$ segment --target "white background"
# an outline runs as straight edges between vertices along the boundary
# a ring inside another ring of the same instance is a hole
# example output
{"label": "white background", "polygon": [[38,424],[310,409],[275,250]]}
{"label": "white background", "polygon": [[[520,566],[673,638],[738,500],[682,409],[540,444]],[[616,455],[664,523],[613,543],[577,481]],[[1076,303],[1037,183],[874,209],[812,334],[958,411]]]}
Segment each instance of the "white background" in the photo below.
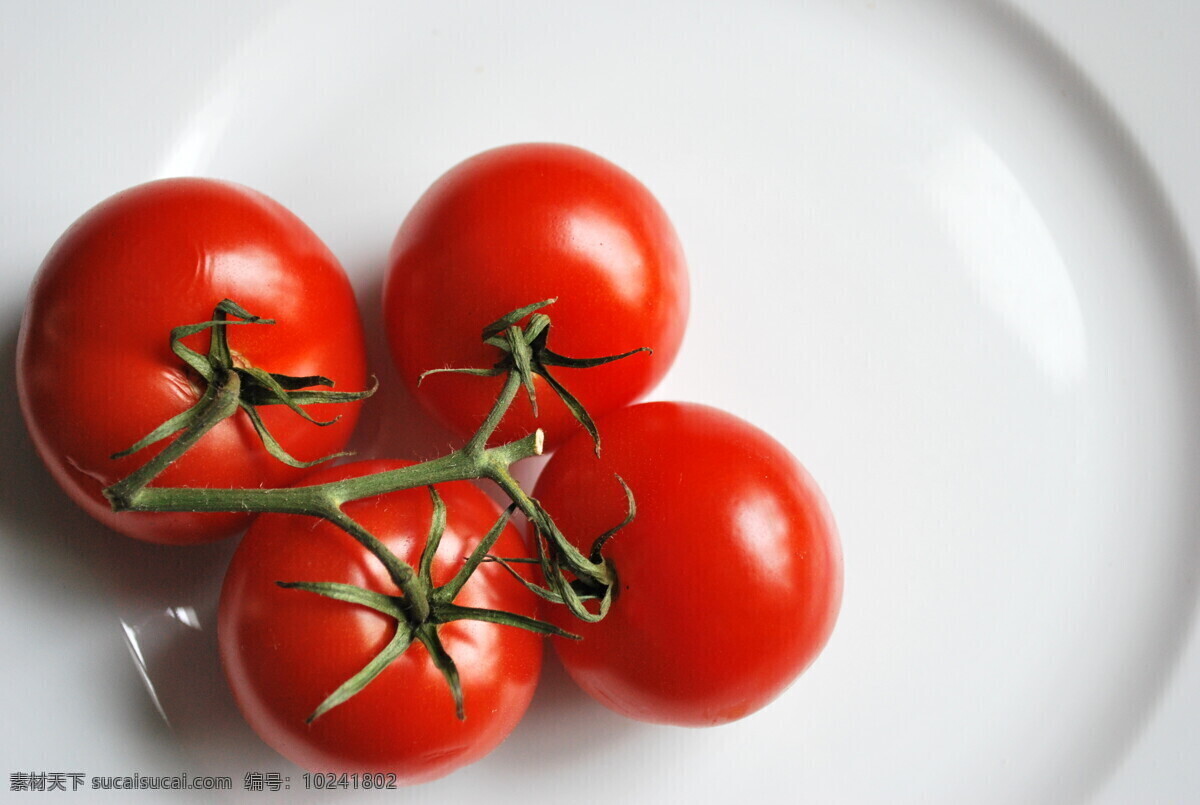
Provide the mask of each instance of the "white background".
{"label": "white background", "polygon": [[[1200,132],[1200,112],[1186,76],[1194,74],[1198,56],[1186,32],[1195,28],[1200,10],[1195,4],[1169,0],[1132,7],[1106,3],[1102,9],[1080,0],[1063,0],[1049,3],[1021,2],[1091,77],[1155,169],[1190,240],[1193,261],[1200,218],[1200,166],[1193,147]],[[1200,711],[1200,643],[1193,628],[1179,659],[1164,671],[1168,677],[1162,697],[1154,706],[1147,729],[1097,800],[1105,803],[1146,802],[1188,802],[1200,788],[1200,742],[1193,728]],[[1193,580],[1199,571],[1192,566]]]}
{"label": "white background", "polygon": [[[213,652],[212,600],[230,544],[180,552],[128,543],[74,512],[40,467],[24,434],[11,385],[16,331],[29,280],[55,237],[91,204],[128,185],[178,172],[218,176],[255,186],[292,208],[330,244],[352,274],[370,327],[386,245],[410,204],[443,169],[486,147],[529,138],[569,141],[608,156],[647,182],[675,220],[691,262],[695,308],[677,368],[656,395],[710,401],[764,426],[797,453],[825,488],[842,528],[847,564],[844,615],[825,655],[788,693],[760,714],[722,729],[682,731],[623,722],[577,694],[552,662],[529,717],[493,756],[447,780],[397,795],[421,801],[525,801],[529,793],[584,802],[753,798],[769,802],[1187,802],[1200,787],[1193,723],[1200,710],[1200,650],[1193,622],[1197,576],[1194,491],[1198,458],[1194,246],[1200,215],[1195,37],[1200,6],[1163,0],[1128,7],[1072,1],[1004,3],[828,2],[572,5],[568,4],[7,3],[2,19],[0,329],[7,391],[0,406],[0,639],[5,647],[0,774],[28,771],[224,774],[279,770],[292,777],[291,794],[246,794],[248,801],[295,801],[301,778],[245,729],[224,690]],[[357,441],[368,452],[426,449],[444,436],[420,420],[403,430],[373,412]],[[387,356],[376,339],[373,356],[385,381]],[[400,396],[381,397],[417,416]]]}

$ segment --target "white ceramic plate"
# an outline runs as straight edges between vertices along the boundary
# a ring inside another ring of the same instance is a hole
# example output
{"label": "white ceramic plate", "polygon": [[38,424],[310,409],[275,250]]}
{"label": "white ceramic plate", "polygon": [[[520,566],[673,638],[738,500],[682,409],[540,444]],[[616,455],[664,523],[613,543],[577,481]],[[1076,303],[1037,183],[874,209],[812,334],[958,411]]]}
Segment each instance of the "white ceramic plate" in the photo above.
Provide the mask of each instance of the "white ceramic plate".
{"label": "white ceramic plate", "polygon": [[[822,484],[840,521],[847,564],[844,614],[824,656],[781,700],[742,722],[712,730],[679,730],[625,722],[577,693],[552,661],[528,718],[494,755],[452,777],[403,794],[413,801],[524,803],[532,794],[575,801],[1074,802],[1095,796],[1135,743],[1191,629],[1197,574],[1195,481],[1200,450],[1195,274],[1186,239],[1154,175],[1090,81],[1026,18],[999,5],[928,3],[693,4],[269,3],[184,7],[155,4],[6,10],[3,290],[0,314],[9,378],[22,299],[41,255],[72,218],[115,190],[162,175],[196,174],[236,179],[289,205],[327,241],[351,273],[373,328],[384,255],[398,221],[426,186],[453,163],[492,145],[525,140],[567,141],[605,155],[643,179],[673,216],[691,262],[695,303],[685,351],[656,397],[708,401],[756,422],[790,446]],[[74,511],[35,460],[10,393],[4,396],[0,571],[5,658],[0,772],[84,775],[229,774],[235,799],[291,801],[323,798],[244,727],[223,685],[214,648],[213,604],[231,544],[183,551],[129,543]],[[367,453],[424,450],[444,437],[418,418],[402,430],[383,418],[387,401],[419,417],[392,392],[367,415],[358,446]],[[291,785],[287,794],[243,791],[247,772],[279,772]],[[387,384],[387,355],[376,337],[373,360]]]}

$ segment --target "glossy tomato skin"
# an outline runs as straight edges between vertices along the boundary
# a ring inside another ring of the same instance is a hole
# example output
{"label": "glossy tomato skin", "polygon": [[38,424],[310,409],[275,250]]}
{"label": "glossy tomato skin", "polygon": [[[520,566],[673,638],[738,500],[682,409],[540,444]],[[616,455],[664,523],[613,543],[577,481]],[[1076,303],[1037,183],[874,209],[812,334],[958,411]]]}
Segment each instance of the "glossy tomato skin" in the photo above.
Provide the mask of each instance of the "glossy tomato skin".
{"label": "glossy tomato skin", "polygon": [[[686,265],[676,233],[661,206],[645,187],[619,167],[586,150],[564,145],[535,143],[505,146],[481,153],[452,168],[427,190],[401,225],[392,247],[384,291],[385,318],[392,354],[403,381],[424,406],[462,437],[470,436],[482,422],[503,381],[451,374],[432,375],[417,387],[422,372],[443,367],[489,367],[501,354],[480,341],[480,329],[509,311],[552,297],[559,301],[544,310],[553,321],[550,349],[571,357],[602,357],[648,346],[654,351],[592,369],[558,369],[555,375],[596,416],[636,400],[656,385],[675,359],[685,328],[690,303]],[[542,426],[552,447],[580,428],[540,378],[537,382],[540,416],[536,421],[524,397],[509,410],[494,441],[511,440]]]}
{"label": "glossy tomato skin", "polygon": [[[301,590],[280,588],[275,581],[334,581],[354,584],[389,594],[397,593],[378,560],[332,524],[295,515],[264,514],[254,522],[233,556],[220,596],[218,628],[220,655],[234,696],[248,722],[265,741],[288,759],[314,772],[394,772],[403,783],[425,782],[482,758],[511,732],[531,701],[541,666],[543,638],[530,632],[509,626],[460,621],[440,627],[441,640],[460,671],[466,719],[457,720],[451,692],[422,645],[415,644],[358,694],[307,725],[306,718],[339,685],[361,669],[392,638],[394,623],[370,610]],[[344,510],[416,568],[429,528],[432,506],[427,489],[417,488],[346,504]],[[465,481],[437,485],[447,508],[448,525],[432,568],[435,585],[447,581],[501,513],[487,495]],[[475,572],[454,602],[466,606],[497,608],[537,617],[538,599],[498,565],[485,563]],[[304,481],[315,483],[397,468],[404,462],[374,460],[319,471]],[[498,556],[527,556],[519,532],[509,524],[493,549]]]}
{"label": "glossy tomato skin", "polygon": [[731,414],[695,403],[653,402],[618,411],[598,423],[604,440],[604,454],[597,460],[586,439],[574,438],[550,458],[533,492],[568,536],[585,550],[592,539],[623,520],[626,498],[613,474],[618,473],[634,490],[637,518],[608,542],[603,552],[615,566],[618,590],[607,617],[595,625],[575,622],[563,607],[555,607],[549,618],[583,636],[579,642],[554,639],[556,650],[572,678],[590,695],[616,712],[639,720],[689,726],[712,726],[747,716],[776,698],[816,657],[831,634],[841,602],[842,558],[832,516],[820,491],[798,461],[772,437]]}
{"label": "glossy tomato skin", "polygon": [[[63,234],[46,257],[34,281],[19,335],[17,370],[21,407],[35,446],[56,480],[78,504],[106,525],[133,537],[156,542],[182,544],[211,541],[239,531],[249,521],[245,515],[217,513],[112,513],[100,490],[132,472],[166,442],[115,462],[108,456],[129,446],[196,401],[203,390],[168,347],[173,327],[210,320],[215,306],[227,296],[253,314],[276,319],[278,324],[231,327],[230,347],[250,364],[273,372],[298,376],[323,375],[335,381],[337,389],[360,390],[366,381],[365,343],[357,306],[348,278],[331,252],[298,218],[264,195],[238,185],[208,179],[180,178],[154,181],[119,193],[88,211]],[[218,425],[153,483],[159,486],[287,486],[305,472],[281,463],[266,453],[244,413]],[[298,459],[310,460],[342,449],[354,428],[358,403],[313,407],[316,419],[341,418],[334,426],[317,427],[279,405],[261,407],[261,416],[281,444]],[[207,332],[185,342],[201,353],[208,348]]]}

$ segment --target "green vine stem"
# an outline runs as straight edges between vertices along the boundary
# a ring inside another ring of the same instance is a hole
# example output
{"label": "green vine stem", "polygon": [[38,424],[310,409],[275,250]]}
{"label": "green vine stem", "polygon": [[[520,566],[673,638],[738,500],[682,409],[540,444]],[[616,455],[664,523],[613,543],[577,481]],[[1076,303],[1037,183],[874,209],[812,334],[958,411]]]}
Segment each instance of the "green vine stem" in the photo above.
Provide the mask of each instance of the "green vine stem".
{"label": "green vine stem", "polygon": [[[115,511],[268,512],[313,516],[328,520],[359,542],[380,561],[403,596],[398,598],[340,583],[279,582],[284,585],[375,609],[397,620],[396,639],[314,711],[313,719],[358,692],[416,640],[427,646],[453,693],[460,718],[464,715],[457,669],[439,642],[437,624],[467,618],[573,637],[549,624],[507,612],[462,608],[452,602],[468,576],[484,561],[498,561],[511,571],[506,560],[486,554],[513,509],[519,509],[536,528],[538,560],[548,587],[521,580],[542,597],[567,606],[578,618],[592,622],[603,617],[611,600],[616,574],[599,549],[616,528],[597,538],[590,555],[584,556],[559,530],[548,512],[520,486],[509,469],[515,462],[543,453],[544,435],[540,429],[521,439],[489,448],[486,444],[522,388],[535,406],[533,374],[543,376],[593,438],[599,453],[599,435],[587,411],[546,370],[553,365],[586,368],[626,357],[642,350],[602,358],[572,359],[552,353],[546,345],[551,319],[538,311],[553,299],[518,309],[482,329],[483,340],[501,350],[503,357],[490,369],[436,369],[490,376],[506,373],[506,380],[487,416],[467,443],[447,455],[398,469],[321,484],[283,488],[171,488],[150,486],[151,482],[218,423],[242,411],[250,417],[267,450],[278,459],[298,466],[263,428],[254,408],[263,404],[284,404],[316,425],[323,425],[299,406],[308,404],[360,400],[375,391],[337,392],[309,389],[314,385],[333,385],[323,377],[295,378],[234,365],[226,331],[229,325],[274,323],[251,315],[229,299],[219,303],[211,321],[177,328],[171,332],[171,349],[208,383],[196,405],[160,426],[117,458],[172,436],[173,440],[132,473],[103,491]],[[480,478],[495,483],[513,503],[453,581],[434,588],[428,570],[446,519],[435,484]],[[434,520],[419,569],[403,561],[342,509],[345,503],[420,486],[430,487],[435,503]],[[211,329],[209,354],[201,355],[182,344],[183,338]],[[594,614],[584,603],[590,599],[602,602]],[[623,525],[633,517],[633,500],[628,488],[630,513]]]}

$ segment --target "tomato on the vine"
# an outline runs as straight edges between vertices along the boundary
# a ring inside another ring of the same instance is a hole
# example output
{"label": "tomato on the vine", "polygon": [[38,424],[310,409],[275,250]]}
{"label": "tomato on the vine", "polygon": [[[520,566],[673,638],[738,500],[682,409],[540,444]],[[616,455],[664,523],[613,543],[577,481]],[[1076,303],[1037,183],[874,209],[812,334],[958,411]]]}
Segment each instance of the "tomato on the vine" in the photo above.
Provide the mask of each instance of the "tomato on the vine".
{"label": "tomato on the vine", "polygon": [[[243,528],[249,517],[235,513],[114,513],[100,491],[129,474],[162,448],[166,441],[118,460],[110,459],[195,403],[203,392],[203,381],[170,350],[171,328],[211,320],[216,304],[229,297],[253,314],[278,322],[229,328],[235,363],[289,376],[326,376],[346,391],[362,389],[366,379],[365,340],[352,286],[335,257],[309,228],[275,201],[240,185],[200,178],[157,180],[119,193],[89,210],[60,237],[45,259],[34,282],[20,332],[17,361],[20,402],[34,445],[55,479],[77,503],[106,525],[133,537],[161,543],[199,543],[227,536]],[[203,487],[286,486],[298,480],[306,470],[280,462],[265,450],[249,419],[240,412],[217,426],[154,481],[160,486]],[[262,405],[260,414],[267,429],[296,460],[310,461],[342,449],[357,422],[357,404],[337,403],[312,409],[316,419],[342,418],[334,424],[319,428],[281,405]],[[184,341],[198,352],[205,351],[209,335],[201,332]]]}
{"label": "tomato on the vine", "polygon": [[[551,512],[562,531],[587,555],[591,539],[623,522],[627,500],[615,473],[630,486],[636,501],[636,518],[604,543],[602,551],[616,571],[616,589],[607,617],[595,624],[569,623],[582,641],[553,640],[569,675],[589,694],[618,713],[646,721],[697,726],[725,723],[754,712],[775,698],[812,662],[829,638],[840,604],[842,584],[841,550],[826,501],[806,471],[784,447],[761,430],[728,413],[698,404],[657,402],[637,405],[611,414],[599,422],[605,449],[598,459],[587,437],[575,437],[549,458],[533,494]],[[564,627],[571,616],[557,606],[547,616]]]}
{"label": "tomato on the vine", "polygon": [[[358,693],[307,723],[322,701],[375,657],[395,634],[397,622],[364,606],[276,584],[280,582],[339,582],[394,596],[400,593],[378,559],[330,521],[268,512],[254,522],[233,556],[221,594],[218,618],[219,651],[234,696],[247,721],[268,744],[295,763],[312,771],[375,771],[395,773],[406,784],[437,778],[486,755],[509,734],[528,707],[538,679],[542,655],[542,636],[510,626],[467,619],[439,625],[437,634],[460,672],[465,718],[460,720],[449,688],[424,645],[415,642]],[[342,509],[411,566],[418,566],[430,527],[433,505],[426,488],[415,488],[349,502]],[[436,485],[445,506],[447,525],[432,565],[432,581],[439,586],[451,578],[501,514],[497,504],[466,480]],[[538,615],[538,599],[498,564],[484,563],[472,574],[454,602],[462,606],[502,610],[530,617]],[[374,460],[317,470],[303,484],[334,481],[404,467],[406,462]],[[517,528],[507,523],[493,549],[498,556],[529,556]]]}
{"label": "tomato on the vine", "polygon": [[[482,328],[510,311],[553,297],[558,301],[544,310],[553,321],[548,346],[556,353],[573,358],[610,356],[647,346],[652,350],[591,369],[559,368],[552,374],[594,416],[630,403],[654,387],[674,361],[683,336],[690,302],[686,266],[676,233],[659,203],[639,181],[609,161],[574,146],[535,143],[500,147],[475,155],[448,171],[427,190],[404,221],[393,243],[384,291],[384,311],[393,357],[403,381],[424,406],[462,437],[478,429],[504,380],[448,374],[420,378],[428,369],[492,367],[499,353],[479,339]],[[542,426],[552,446],[579,429],[569,410],[537,376],[538,419],[523,396],[512,406],[496,433],[497,441],[511,440]]]}

